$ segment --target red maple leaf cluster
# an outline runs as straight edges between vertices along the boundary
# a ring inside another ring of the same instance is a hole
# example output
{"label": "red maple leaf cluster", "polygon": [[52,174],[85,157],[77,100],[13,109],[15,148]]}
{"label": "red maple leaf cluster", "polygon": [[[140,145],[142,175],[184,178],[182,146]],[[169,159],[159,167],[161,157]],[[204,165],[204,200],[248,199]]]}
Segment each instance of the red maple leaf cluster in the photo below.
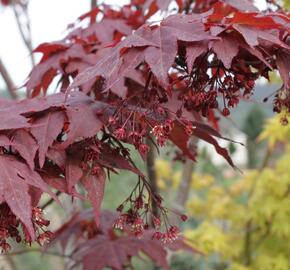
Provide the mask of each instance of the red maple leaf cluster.
{"label": "red maple leaf cluster", "polygon": [[[122,232],[112,228],[117,216],[108,211],[103,211],[100,218],[100,226],[97,228],[93,219],[93,213],[90,209],[76,214],[64,224],[60,230],[56,231],[55,236],[55,240],[50,243],[49,247],[53,247],[57,244],[61,245],[64,254],[72,258],[73,262],[70,267],[73,268],[82,262],[84,269],[103,269],[110,266],[113,269],[120,270],[131,265],[131,261],[132,257],[137,256],[141,253],[145,254],[163,269],[170,269],[166,258],[169,251],[183,250],[185,251],[199,253],[199,251],[193,249],[187,245],[182,237],[174,242],[168,243],[163,243],[157,240],[152,240],[153,232],[149,230],[141,239],[136,238],[127,227],[124,227]],[[75,249],[70,253],[67,248],[69,241],[74,243]]]}
{"label": "red maple leaf cluster", "polygon": [[[213,145],[218,153],[226,159],[231,166],[235,167],[227,150],[218,144],[217,138],[225,139],[212,125],[217,126],[216,114],[229,115],[231,109],[237,106],[241,98],[250,98],[254,90],[255,81],[263,76],[268,79],[270,71],[277,70],[283,80],[283,86],[277,92],[274,102],[274,111],[290,110],[289,49],[289,15],[282,12],[258,12],[250,1],[196,1],[190,4],[186,1],[136,0],[118,9],[103,4],[78,18],[78,22],[70,26],[68,35],[62,40],[39,45],[34,51],[43,54],[41,61],[34,67],[29,76],[26,85],[29,98],[20,102],[0,100],[0,144],[1,148],[0,161],[0,189],[1,203],[13,213],[13,218],[23,224],[32,240],[36,239],[32,208],[36,207],[42,192],[48,193],[57,201],[56,197],[49,187],[76,197],[89,200],[93,206],[96,225],[92,234],[98,233],[100,222],[100,209],[104,194],[106,174],[115,173],[119,170],[128,170],[136,174],[138,179],[135,189],[118,209],[121,213],[114,227],[129,228],[130,238],[115,240],[114,249],[122,250],[118,246],[128,245],[128,250],[123,251],[118,262],[109,262],[108,254],[104,255],[102,266],[110,266],[120,270],[126,258],[136,256],[138,249],[149,254],[146,240],[137,243],[131,235],[146,234],[148,215],[154,220],[159,220],[169,212],[163,205],[160,196],[154,193],[146,177],[135,165],[125,144],[131,144],[144,160],[149,150],[147,142],[155,137],[155,147],[163,147],[169,140],[186,156],[194,160],[196,155],[189,146],[190,137],[195,137]],[[99,237],[80,249],[74,258],[84,257],[84,264],[93,264],[90,258],[101,255],[91,254],[91,247],[101,247],[116,236],[110,234]],[[176,239],[178,228],[167,224],[167,232],[156,231],[154,238],[166,240]],[[169,11],[176,12],[157,23],[148,23],[148,19],[159,11]],[[160,208],[160,217],[153,214],[152,202]],[[46,95],[58,79],[57,93]],[[79,184],[86,192],[85,196],[77,192]],[[178,5],[171,10],[172,1]]]}
{"label": "red maple leaf cluster", "polygon": [[[27,226],[12,212],[7,203],[1,203],[0,206],[0,247],[2,251],[6,252],[11,249],[11,245],[7,242],[10,238],[14,239],[18,243],[24,239],[24,242],[31,245],[32,241],[31,232],[27,231]],[[33,227],[34,231],[32,233],[37,235],[36,239],[39,244],[42,245],[49,242],[53,237],[53,233],[44,229],[51,223],[49,221],[44,219],[42,209],[35,207],[32,210],[32,215],[31,220]],[[18,229],[21,228],[21,230]]]}

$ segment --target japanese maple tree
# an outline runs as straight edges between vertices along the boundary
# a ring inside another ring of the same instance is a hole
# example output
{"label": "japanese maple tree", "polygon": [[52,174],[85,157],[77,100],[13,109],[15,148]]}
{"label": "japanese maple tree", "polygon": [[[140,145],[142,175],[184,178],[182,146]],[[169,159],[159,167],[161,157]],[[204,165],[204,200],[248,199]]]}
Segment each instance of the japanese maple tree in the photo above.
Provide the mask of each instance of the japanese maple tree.
{"label": "japanese maple tree", "polygon": [[[43,54],[40,62],[34,66],[25,85],[28,97],[22,101],[0,99],[0,139],[1,147],[0,164],[1,168],[0,185],[1,202],[0,209],[0,246],[5,251],[9,250],[8,238],[29,243],[36,241],[41,244],[54,238],[53,243],[60,241],[64,249],[69,237],[77,238],[71,258],[77,263],[82,262],[85,269],[102,269],[106,266],[120,270],[140,251],[146,254],[160,266],[167,268],[166,249],[191,249],[181,240],[171,243],[178,238],[179,230],[175,224],[169,224],[167,216],[169,211],[144,171],[140,171],[135,164],[128,146],[136,150],[145,161],[152,145],[158,149],[168,144],[178,149],[177,158],[187,157],[195,161],[196,154],[190,145],[191,138],[195,137],[213,145],[217,153],[227,160],[230,166],[236,168],[227,150],[219,145],[217,139],[225,139],[218,129],[218,116],[227,117],[238,106],[240,99],[250,99],[257,80],[262,77],[269,79],[269,71],[278,71],[284,84],[276,91],[272,109],[277,112],[290,113],[290,56],[289,15],[273,2],[265,12],[259,11],[250,0],[191,1],[183,0],[133,0],[120,8],[103,4],[80,16],[75,24],[70,25],[67,36],[61,40],[39,45],[33,52]],[[76,214],[54,234],[44,228],[50,224],[43,216],[39,201],[43,192],[48,194],[58,204],[57,194],[64,193],[91,203],[93,211]],[[117,208],[118,215],[101,212],[101,205],[104,195],[104,189],[108,176],[121,170],[128,170],[136,175],[136,186]],[[165,17],[161,20],[152,22],[152,16],[158,14]],[[175,213],[185,222],[186,218],[182,213]],[[114,229],[123,229],[122,235],[116,233]],[[6,6],[11,1],[2,1]]]}

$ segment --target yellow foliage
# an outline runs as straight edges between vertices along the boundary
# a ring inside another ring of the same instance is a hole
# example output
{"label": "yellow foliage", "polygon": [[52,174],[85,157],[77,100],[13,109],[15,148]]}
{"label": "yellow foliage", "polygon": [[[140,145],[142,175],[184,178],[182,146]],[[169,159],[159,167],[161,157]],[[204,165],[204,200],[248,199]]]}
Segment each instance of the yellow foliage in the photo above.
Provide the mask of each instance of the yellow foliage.
{"label": "yellow foliage", "polygon": [[229,270],[252,270],[252,268],[247,267],[238,263],[234,263],[233,266],[232,264]]}
{"label": "yellow foliage", "polygon": [[281,78],[278,73],[277,71],[272,71],[270,72],[269,73],[269,82],[272,84],[280,84],[282,82]]}
{"label": "yellow foliage", "polygon": [[289,270],[289,261],[287,257],[281,254],[277,256],[274,257],[269,254],[267,255],[259,256],[256,261],[255,264],[255,269],[260,270]]}
{"label": "yellow foliage", "polygon": [[290,7],[290,0],[284,0],[284,5],[283,5],[286,11],[289,11]]}
{"label": "yellow foliage", "polygon": [[188,202],[186,206],[187,209],[189,214],[195,216],[195,215],[202,216],[203,213],[206,213],[205,208],[206,206],[203,200],[202,200],[197,196],[193,196]]}
{"label": "yellow foliage", "polygon": [[[280,124],[281,114],[267,120],[265,127],[258,140],[267,140],[270,155],[278,143],[284,145],[284,152],[272,167],[267,167],[260,170],[251,170],[245,171],[243,176],[239,179],[232,180],[216,181],[213,175],[196,172],[192,173],[190,186],[192,191],[192,195],[185,206],[188,216],[193,218],[198,227],[183,232],[190,245],[207,254],[205,258],[214,254],[225,268],[203,268],[211,270],[215,269],[240,270],[290,270],[290,155],[290,124],[285,126]],[[169,161],[158,159],[155,164],[157,173],[157,183],[159,188],[166,191],[170,188],[177,189],[182,179],[182,170],[174,171]]]}
{"label": "yellow foliage", "polygon": [[155,162],[155,167],[157,175],[157,178],[164,178],[162,179],[166,180],[170,179],[172,172],[170,164],[168,161],[161,159],[157,159]]}
{"label": "yellow foliage", "polygon": [[207,200],[212,203],[216,201],[220,201],[218,200],[223,197],[223,195],[224,197],[226,192],[225,189],[223,187],[216,185],[212,187],[208,190],[207,196]]}
{"label": "yellow foliage", "polygon": [[[278,143],[284,143],[284,153],[278,159],[273,167],[267,167],[261,170],[246,171],[242,178],[223,185],[215,181],[213,176],[193,173],[191,186],[194,191],[194,195],[189,200],[186,206],[188,213],[199,224],[195,229],[185,230],[185,236],[192,241],[193,245],[206,253],[207,257],[211,255],[217,256],[226,266],[219,269],[238,270],[290,270],[290,158],[290,125],[282,126],[280,122],[281,116],[276,116],[267,122],[265,129],[259,139],[267,139],[271,149]],[[250,264],[244,263],[250,259]],[[209,267],[208,269],[216,269]]]}
{"label": "yellow foliage", "polygon": [[176,171],[178,172],[174,172],[171,179],[172,181],[172,185],[175,190],[179,185],[182,177],[182,175],[181,171]]}
{"label": "yellow foliage", "polygon": [[227,244],[228,238],[228,236],[219,228],[220,227],[211,223],[205,222],[204,222],[195,230],[188,230],[184,232],[184,234],[185,238],[189,239],[195,243],[195,247],[199,250],[203,251],[205,253],[218,253],[226,257],[230,252],[230,247],[228,242]]}
{"label": "yellow foliage", "polygon": [[229,213],[229,209],[230,209],[233,207],[231,198],[229,196],[225,196],[221,198],[220,198],[218,202],[215,199],[213,202],[209,202],[211,205],[208,206],[210,209],[208,213],[208,218],[211,219],[225,219],[228,217]]}
{"label": "yellow foliage", "polygon": [[290,118],[289,114],[281,113],[272,118],[268,120],[264,130],[259,137],[259,140],[263,140],[267,138],[270,149],[271,149],[275,146],[277,142],[287,142],[290,138],[290,124],[286,125],[282,126],[281,123],[281,119],[282,115],[286,117],[290,123]]}
{"label": "yellow foliage", "polygon": [[192,174],[191,181],[191,187],[195,189],[196,190],[200,190],[210,186],[214,181],[214,177],[211,175],[207,174],[203,174],[197,173],[196,172]]}
{"label": "yellow foliage", "polygon": [[157,181],[157,185],[160,190],[162,190],[166,189],[166,184],[163,178],[159,178],[158,176]]}

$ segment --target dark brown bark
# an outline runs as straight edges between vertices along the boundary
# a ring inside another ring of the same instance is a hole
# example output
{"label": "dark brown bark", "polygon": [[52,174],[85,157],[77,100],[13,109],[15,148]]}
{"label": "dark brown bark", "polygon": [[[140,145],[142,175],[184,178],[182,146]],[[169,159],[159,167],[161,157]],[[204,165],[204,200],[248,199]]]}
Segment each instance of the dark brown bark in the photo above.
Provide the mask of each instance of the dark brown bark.
{"label": "dark brown bark", "polygon": [[16,88],[12,79],[9,73],[1,59],[0,57],[0,73],[3,78],[4,81],[7,87],[7,89],[12,99],[17,99]]}

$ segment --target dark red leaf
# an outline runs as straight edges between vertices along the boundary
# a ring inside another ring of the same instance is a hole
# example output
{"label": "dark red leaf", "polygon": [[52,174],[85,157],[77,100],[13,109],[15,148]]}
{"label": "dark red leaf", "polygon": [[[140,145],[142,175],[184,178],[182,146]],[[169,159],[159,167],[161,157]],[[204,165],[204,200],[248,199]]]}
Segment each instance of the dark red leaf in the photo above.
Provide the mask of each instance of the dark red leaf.
{"label": "dark red leaf", "polygon": [[29,166],[33,171],[34,168],[34,160],[38,147],[38,146],[35,140],[31,135],[30,133],[24,130],[17,130],[14,134],[11,142],[11,146],[13,146],[25,160]]}
{"label": "dark red leaf", "polygon": [[110,267],[117,270],[121,270],[124,269],[124,264],[128,261],[128,257],[137,256],[139,252],[145,253],[148,257],[152,259],[163,269],[169,269],[166,258],[167,253],[165,249],[157,242],[153,240],[140,240],[133,237],[121,237],[115,240],[111,240],[111,239],[105,236],[100,235],[95,239],[89,241],[86,246],[74,255],[74,259],[78,260],[83,257],[84,270],[101,270],[106,267]]}
{"label": "dark red leaf", "polygon": [[277,64],[279,72],[284,83],[285,88],[290,89],[290,80],[289,76],[290,70],[290,53],[285,51],[282,51],[278,53],[277,58]]}
{"label": "dark red leaf", "polygon": [[236,24],[232,26],[239,32],[240,32],[248,44],[252,47],[256,46],[260,44],[260,40],[264,40],[273,44],[279,45],[279,46],[284,48],[289,49],[289,48],[284,42],[279,39],[278,35],[268,30],[260,30],[255,28],[251,26],[241,25]]}
{"label": "dark red leaf", "polygon": [[202,54],[208,50],[208,47],[206,43],[196,42],[192,43],[189,43],[191,44],[187,46],[186,51],[186,57],[188,68],[189,68],[189,72],[191,72],[194,65],[195,60]]}
{"label": "dark red leaf", "polygon": [[257,7],[256,8],[252,2],[253,1],[245,0],[238,0],[240,1],[234,0],[224,0],[222,1],[229,5],[239,10],[249,12],[255,12],[259,11]]}
{"label": "dark red leaf", "polygon": [[73,190],[75,186],[79,181],[83,174],[82,170],[80,167],[79,161],[76,160],[72,158],[68,158],[66,161],[66,168],[65,172],[68,189],[68,191],[70,194]]}
{"label": "dark red leaf", "polygon": [[82,183],[85,188],[87,192],[87,196],[89,200],[92,204],[93,205],[95,221],[98,227],[100,223],[101,205],[103,199],[105,186],[106,175],[103,169],[100,168],[100,169],[96,175],[89,174],[82,178]]}
{"label": "dark red leaf", "polygon": [[49,191],[48,187],[44,181],[41,178],[38,173],[32,170],[24,163],[19,161],[15,158],[11,156],[3,155],[3,153],[0,157],[0,195],[2,200],[6,201],[13,213],[24,223],[27,228],[32,239],[36,236],[34,230],[31,220],[32,210],[31,202],[31,198],[29,194],[29,187],[32,186],[38,188],[43,192],[49,193],[53,198],[57,200],[57,199],[53,193]]}
{"label": "dark red leaf", "polygon": [[92,106],[92,101],[88,100],[88,104],[84,103],[80,103],[68,104],[66,108],[66,113],[68,118],[69,124],[66,140],[60,145],[63,149],[72,144],[75,140],[93,137],[102,127],[102,122],[98,118],[95,111]]}
{"label": "dark red leaf", "polygon": [[64,150],[57,148],[57,145],[56,148],[52,147],[50,147],[46,154],[47,158],[51,160],[56,164],[58,165],[60,169],[64,170],[65,169],[66,159],[66,154]]}
{"label": "dark red leaf", "polygon": [[44,116],[39,118],[33,123],[33,127],[31,128],[31,132],[32,134],[36,139],[38,143],[39,163],[40,167],[42,167],[45,161],[46,153],[48,149],[53,143],[62,130],[64,123],[65,118],[63,112],[49,112]]}
{"label": "dark red leaf", "polygon": [[272,17],[268,16],[264,16],[258,13],[248,13],[236,12],[233,17],[234,18],[230,19],[230,22],[235,24],[252,26],[257,28],[266,30],[272,28],[280,28],[279,24],[274,21]]}
{"label": "dark red leaf", "polygon": [[176,146],[181,149],[184,155],[185,155],[194,161],[196,161],[196,153],[194,153],[189,149],[188,144],[189,137],[181,126],[177,123],[175,123],[175,125],[169,137],[169,138]]}
{"label": "dark red leaf", "polygon": [[237,41],[237,40],[234,39],[227,35],[221,35],[222,40],[214,41],[212,47],[213,50],[216,54],[218,59],[220,59],[223,63],[226,68],[229,69],[231,66],[233,58],[238,54],[239,50],[239,45]]}

